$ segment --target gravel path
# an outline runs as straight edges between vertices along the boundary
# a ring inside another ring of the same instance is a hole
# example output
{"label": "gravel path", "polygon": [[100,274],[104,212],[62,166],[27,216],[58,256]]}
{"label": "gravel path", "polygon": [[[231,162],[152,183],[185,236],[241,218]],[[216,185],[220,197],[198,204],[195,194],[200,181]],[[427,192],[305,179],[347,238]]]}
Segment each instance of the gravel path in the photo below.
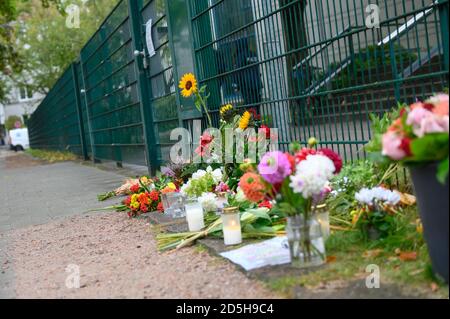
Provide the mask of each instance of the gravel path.
{"label": "gravel path", "polygon": [[[232,298],[236,299],[257,298],[273,298],[277,297],[257,282],[250,280],[226,261],[192,248],[161,254],[157,252],[154,237],[145,221],[141,220],[129,220],[121,213],[102,213],[93,215],[72,217],[62,221],[16,230],[6,233],[10,247],[10,255],[15,273],[15,292],[17,298],[169,298],[173,299],[184,298],[190,299],[203,298]],[[68,265],[78,265],[80,270],[80,289],[67,289],[65,280],[69,274],[65,272]]]}

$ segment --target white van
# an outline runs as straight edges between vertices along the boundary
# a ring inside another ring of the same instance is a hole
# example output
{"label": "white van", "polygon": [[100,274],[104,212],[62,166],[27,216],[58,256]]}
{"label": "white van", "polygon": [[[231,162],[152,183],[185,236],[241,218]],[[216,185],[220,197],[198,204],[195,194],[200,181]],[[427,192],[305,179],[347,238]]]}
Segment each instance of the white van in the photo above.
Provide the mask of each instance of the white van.
{"label": "white van", "polygon": [[30,148],[29,141],[28,129],[27,128],[24,128],[20,129],[16,129],[9,131],[9,142],[11,149],[15,150],[16,151],[22,151]]}

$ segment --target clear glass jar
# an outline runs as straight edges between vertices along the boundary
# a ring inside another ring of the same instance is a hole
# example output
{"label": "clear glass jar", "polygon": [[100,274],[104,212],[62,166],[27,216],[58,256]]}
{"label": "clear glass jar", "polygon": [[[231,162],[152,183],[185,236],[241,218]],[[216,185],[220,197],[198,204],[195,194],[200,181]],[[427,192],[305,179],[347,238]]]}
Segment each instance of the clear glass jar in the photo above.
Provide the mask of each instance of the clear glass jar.
{"label": "clear glass jar", "polygon": [[298,268],[305,268],[319,266],[326,262],[325,246],[321,228],[321,226],[314,216],[309,216],[306,218],[301,214],[294,216],[288,217],[286,228],[290,252],[292,266]]}
{"label": "clear glass jar", "polygon": [[176,219],[179,218],[183,218],[186,216],[185,205],[186,200],[184,196],[180,193],[176,192],[174,192],[170,193],[162,194],[162,200],[165,214],[171,217]]}
{"label": "clear glass jar", "polygon": [[186,217],[190,232],[196,232],[201,230],[205,228],[203,207],[201,203],[199,203],[197,199],[191,199],[187,201],[185,205]]}
{"label": "clear glass jar", "polygon": [[242,243],[242,232],[240,220],[240,215],[239,208],[235,207],[228,207],[223,209],[222,219],[223,225],[223,229],[224,241],[225,245],[229,246],[234,245],[238,245]]}

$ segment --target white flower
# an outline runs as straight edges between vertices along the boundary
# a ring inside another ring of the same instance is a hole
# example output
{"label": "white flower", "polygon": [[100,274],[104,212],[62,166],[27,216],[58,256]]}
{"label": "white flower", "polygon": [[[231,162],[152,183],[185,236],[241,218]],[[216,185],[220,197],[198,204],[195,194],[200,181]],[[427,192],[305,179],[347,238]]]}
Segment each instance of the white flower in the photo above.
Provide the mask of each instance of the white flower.
{"label": "white flower", "polygon": [[204,193],[198,198],[198,202],[203,205],[202,206],[206,213],[207,212],[213,212],[217,211],[218,207],[217,202],[217,195],[213,193]]}
{"label": "white flower", "polygon": [[203,177],[207,174],[207,171],[203,170],[199,170],[192,175],[192,179],[199,179]]}
{"label": "white flower", "polygon": [[189,180],[189,181],[180,187],[180,193],[183,193],[181,194],[186,195],[186,191],[189,187],[190,189],[191,184],[191,180]]}
{"label": "white flower", "polygon": [[321,174],[317,174],[317,172],[305,172],[303,173],[294,175],[290,177],[291,181],[290,186],[295,193],[301,194],[305,198],[310,198],[321,193],[326,186],[329,181]]}
{"label": "white flower", "polygon": [[381,187],[377,187],[371,189],[363,188],[359,192],[355,194],[355,198],[359,203],[370,205],[374,205],[376,201],[380,201],[387,204],[394,206],[398,204],[401,199],[400,195],[396,193]]}
{"label": "white flower", "polygon": [[309,155],[306,160],[302,161],[297,167],[297,171],[304,172],[310,171],[319,172],[324,175],[327,179],[331,178],[336,170],[334,164],[328,157],[321,155]]}
{"label": "white flower", "polygon": [[242,203],[248,200],[245,195],[245,194],[241,188],[239,186],[237,189],[237,192],[235,196],[235,200],[239,203]]}
{"label": "white flower", "polygon": [[329,158],[322,155],[310,155],[297,166],[296,174],[290,177],[291,182],[290,185],[294,192],[300,194],[305,198],[310,198],[314,196],[319,195],[328,184],[329,180],[333,175],[335,168],[334,164]]}
{"label": "white flower", "polygon": [[223,181],[223,176],[222,169],[217,169],[211,172],[213,179],[216,184],[218,184]]}

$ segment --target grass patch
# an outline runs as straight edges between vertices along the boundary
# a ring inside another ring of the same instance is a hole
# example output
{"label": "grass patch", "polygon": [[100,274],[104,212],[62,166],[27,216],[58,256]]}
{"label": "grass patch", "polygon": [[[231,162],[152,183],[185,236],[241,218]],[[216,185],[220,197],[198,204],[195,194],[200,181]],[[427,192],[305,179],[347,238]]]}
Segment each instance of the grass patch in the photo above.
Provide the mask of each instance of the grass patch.
{"label": "grass patch", "polygon": [[382,240],[372,241],[366,241],[359,231],[346,232],[342,231],[334,232],[327,241],[327,252],[330,262],[325,266],[309,272],[300,276],[289,275],[281,278],[272,279],[267,282],[269,288],[284,294],[290,295],[294,287],[316,287],[326,282],[343,280],[347,281],[359,279],[363,280],[367,276],[366,267],[372,264],[379,265],[381,273],[382,283],[394,283],[407,291],[418,292],[425,295],[432,295],[448,299],[448,286],[440,282],[433,274],[427,249],[422,236],[416,229],[416,221],[418,214],[415,207],[410,207],[396,217],[397,229],[392,235]]}
{"label": "grass patch", "polygon": [[70,161],[78,160],[78,156],[70,152],[64,151],[65,152],[59,151],[52,151],[37,149],[27,149],[26,153],[36,158],[44,160],[51,163]]}

